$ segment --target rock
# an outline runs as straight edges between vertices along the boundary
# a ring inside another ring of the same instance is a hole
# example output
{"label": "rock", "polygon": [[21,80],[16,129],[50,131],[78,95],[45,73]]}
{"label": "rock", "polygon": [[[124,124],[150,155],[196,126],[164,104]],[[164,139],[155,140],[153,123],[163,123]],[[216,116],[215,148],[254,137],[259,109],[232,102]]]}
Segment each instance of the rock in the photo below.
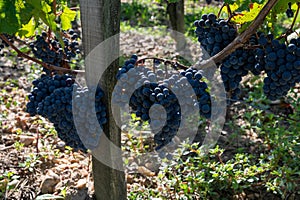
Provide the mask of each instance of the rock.
{"label": "rock", "polygon": [[55,160],[55,164],[60,164],[58,165],[65,164],[69,165],[70,164],[68,159],[64,158],[60,158]]}
{"label": "rock", "polygon": [[26,147],[30,145],[34,142],[35,138],[36,137],[31,136],[21,135],[19,137],[19,141],[25,145],[23,146],[27,146]]}
{"label": "rock", "polygon": [[64,150],[65,146],[66,146],[65,142],[61,141],[59,141],[56,145],[55,149],[56,148],[60,150]]}
{"label": "rock", "polygon": [[143,166],[139,166],[138,168],[138,172],[142,174],[142,175],[149,176],[155,176],[155,173]]}
{"label": "rock", "polygon": [[86,184],[87,184],[86,178],[82,179],[80,179],[77,183],[75,187],[78,189],[82,189],[86,188]]}
{"label": "rock", "polygon": [[83,160],[87,158],[87,157],[77,152],[74,152],[73,155],[76,160]]}
{"label": "rock", "polygon": [[157,163],[149,162],[145,164],[145,167],[152,171],[153,172],[158,172],[159,171],[160,163]]}
{"label": "rock", "polygon": [[54,188],[55,193],[60,193],[64,188],[65,187],[63,181],[60,181],[57,185],[56,183],[55,190]]}
{"label": "rock", "polygon": [[56,167],[61,171],[69,168],[70,167],[66,164],[61,164]]}
{"label": "rock", "polygon": [[15,187],[19,182],[19,180],[15,179],[13,180],[9,182],[8,181],[8,186],[13,187]]}
{"label": "rock", "polygon": [[85,169],[81,169],[80,172],[82,176],[87,177],[89,174],[89,172]]}
{"label": "rock", "polygon": [[77,163],[73,163],[69,165],[69,168],[72,169],[79,169],[82,167]]}
{"label": "rock", "polygon": [[90,194],[94,194],[95,193],[94,186],[94,182],[93,181],[89,181],[87,185],[88,186],[88,190]]}
{"label": "rock", "polygon": [[80,179],[81,177],[81,175],[79,171],[75,169],[76,171],[73,170],[72,175],[71,177],[73,181],[76,181]]}
{"label": "rock", "polygon": [[42,179],[41,185],[40,186],[41,192],[42,194],[53,193],[56,185],[59,183],[60,179],[58,175],[51,171],[49,171],[48,175],[44,176]]}
{"label": "rock", "polygon": [[134,176],[129,174],[127,174],[126,179],[127,183],[131,184],[132,183],[134,182]]}
{"label": "rock", "polygon": [[24,130],[28,129],[27,120],[26,118],[22,116],[18,116],[17,118],[16,116],[16,122],[17,120],[16,125],[16,126],[22,128],[20,129]]}

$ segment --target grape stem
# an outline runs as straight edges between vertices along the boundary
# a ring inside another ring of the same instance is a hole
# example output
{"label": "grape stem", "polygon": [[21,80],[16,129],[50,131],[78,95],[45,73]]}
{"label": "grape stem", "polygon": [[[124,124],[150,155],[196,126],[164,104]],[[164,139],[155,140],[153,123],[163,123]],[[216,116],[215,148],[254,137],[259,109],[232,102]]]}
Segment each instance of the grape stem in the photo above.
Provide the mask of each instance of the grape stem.
{"label": "grape stem", "polygon": [[57,12],[56,14],[56,8],[57,4],[56,0],[53,0],[53,12],[56,17]]}
{"label": "grape stem", "polygon": [[217,15],[218,19],[219,18],[223,9],[226,5],[226,3],[223,3]]}
{"label": "grape stem", "polygon": [[146,58],[142,58],[137,61],[136,64],[137,65],[141,63],[143,63],[147,60],[157,60],[161,62],[162,62],[167,65],[168,64],[169,64],[173,67],[171,68],[177,69],[175,70],[181,69],[185,70],[189,68],[175,61],[173,61],[165,59],[154,57],[144,57]]}
{"label": "grape stem", "polygon": [[17,52],[18,56],[18,57],[22,57],[32,61],[43,66],[45,68],[49,70],[62,71],[60,72],[75,74],[81,74],[85,72],[81,70],[75,70],[59,67],[45,63],[37,59],[26,54],[22,52],[13,44],[2,34],[0,34],[0,38],[8,44],[11,48]]}
{"label": "grape stem", "polygon": [[198,61],[193,67],[199,69],[206,69],[210,67],[215,65],[215,63],[219,63],[223,61],[226,57],[232,53],[238,48],[242,47],[248,40],[256,31],[263,22],[265,18],[273,7],[275,6],[278,1],[279,0],[269,0],[255,19],[246,30],[233,40],[230,44],[217,54],[209,59],[207,60],[202,61]]}
{"label": "grape stem", "polygon": [[226,7],[228,12],[229,18],[228,16],[228,21],[230,21],[233,16],[234,18],[234,14],[232,12],[229,4],[226,4]]}
{"label": "grape stem", "polygon": [[296,22],[297,17],[298,17],[300,6],[300,2],[298,2],[297,5],[297,10],[294,18],[291,26],[290,29],[291,31],[293,29]]}

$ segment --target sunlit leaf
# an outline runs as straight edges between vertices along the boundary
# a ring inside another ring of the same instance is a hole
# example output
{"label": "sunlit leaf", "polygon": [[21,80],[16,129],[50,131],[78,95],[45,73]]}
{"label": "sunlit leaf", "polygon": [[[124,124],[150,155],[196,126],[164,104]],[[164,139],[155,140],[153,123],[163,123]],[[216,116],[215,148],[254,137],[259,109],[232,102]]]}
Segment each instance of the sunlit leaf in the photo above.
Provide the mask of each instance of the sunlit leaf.
{"label": "sunlit leaf", "polygon": [[233,17],[232,20],[233,21],[239,24],[242,24],[253,21],[259,13],[263,7],[263,5],[256,3],[254,3],[249,5],[250,9],[250,11],[244,11]]}
{"label": "sunlit leaf", "polygon": [[31,19],[26,25],[22,25],[22,27],[18,33],[19,36],[23,37],[23,36],[27,37],[31,37],[34,36],[35,32],[36,25],[34,19],[35,18],[31,18]]}
{"label": "sunlit leaf", "polygon": [[76,12],[71,10],[66,6],[64,6],[63,9],[63,11],[60,17],[61,19],[61,25],[63,30],[66,30],[71,28],[72,27],[71,22],[75,19],[76,15]]}

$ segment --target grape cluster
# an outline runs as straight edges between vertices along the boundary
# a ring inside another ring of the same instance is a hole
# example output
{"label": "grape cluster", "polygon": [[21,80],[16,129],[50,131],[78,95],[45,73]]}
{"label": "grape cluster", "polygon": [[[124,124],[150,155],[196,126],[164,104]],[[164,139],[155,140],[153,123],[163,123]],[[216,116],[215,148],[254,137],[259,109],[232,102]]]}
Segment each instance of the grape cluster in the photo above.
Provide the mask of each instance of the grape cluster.
{"label": "grape cluster", "polygon": [[271,100],[275,100],[287,95],[288,91],[300,81],[300,38],[296,39],[292,39],[288,45],[274,38],[273,34],[266,35],[262,33],[257,33],[257,38],[253,36],[250,40],[250,45],[256,46],[256,49],[239,48],[225,59],[221,66],[221,74],[226,90],[231,93],[231,98],[236,99],[240,89],[238,88],[239,84],[243,77],[250,71],[255,75],[259,75],[263,70],[268,75],[264,80],[263,90],[266,96]]}
{"label": "grape cluster", "polygon": [[290,1],[288,4],[288,9],[286,11],[286,15],[289,19],[290,18],[294,17],[294,13],[292,9],[291,8],[292,5]]}
{"label": "grape cluster", "polygon": [[100,136],[103,132],[103,125],[107,123],[107,112],[106,107],[102,101],[104,94],[102,90],[99,85],[95,87],[80,87],[75,84],[76,89],[74,94],[73,107],[73,115],[77,115],[74,119],[78,133],[81,133],[80,136],[85,142],[85,146],[90,149],[93,149],[97,147],[99,142]]}
{"label": "grape cluster", "polygon": [[[224,60],[220,66],[221,71],[221,75],[224,85],[226,91],[230,93],[230,98],[233,100],[237,100],[240,93],[240,89],[239,87],[241,80],[242,82],[242,77],[246,76],[250,70],[254,75],[258,75],[264,70],[264,64],[262,60],[263,54],[257,50],[250,49],[244,48],[238,48]],[[258,39],[257,41],[256,36],[252,36],[249,41],[249,46],[258,44]]]}
{"label": "grape cluster", "polygon": [[[154,140],[157,144],[157,150],[161,148],[170,142],[176,134],[182,122],[182,115],[195,109],[199,109],[200,114],[206,117],[210,117],[211,112],[210,101],[210,96],[207,90],[207,86],[205,82],[201,81],[202,77],[201,72],[191,68],[181,72],[180,74],[169,74],[169,78],[163,78],[164,74],[162,70],[158,69],[155,73],[149,69],[141,66],[135,67],[137,56],[133,55],[124,65],[117,74],[118,82],[113,94],[113,102],[123,106],[129,102],[129,105],[134,113],[144,121],[149,121],[151,129],[155,133]],[[164,109],[166,113],[160,112],[153,108],[154,105]],[[186,86],[189,84],[194,91],[189,91]],[[194,102],[192,99],[193,92],[196,96]],[[178,99],[179,99],[183,102],[180,106]]]}
{"label": "grape cluster", "polygon": [[206,50],[210,57],[216,54],[226,47],[230,42],[234,40],[237,35],[237,31],[233,24],[232,24],[225,20],[221,19],[217,19],[216,15],[212,13],[208,14],[206,14],[202,15],[201,19],[194,22],[194,26],[196,26],[196,28],[195,32],[202,47]]}
{"label": "grape cluster", "polygon": [[[202,75],[202,71],[191,68],[187,69],[187,70],[180,72],[181,78],[180,77],[175,75],[169,79],[169,81],[173,79],[175,82],[175,86],[172,88],[176,91],[177,90],[179,94],[182,93],[184,94],[179,96],[185,101],[183,102],[189,102],[182,105],[182,109],[187,111],[188,113],[191,112],[191,109],[199,109],[200,115],[205,117],[206,118],[210,118],[211,116],[211,108],[210,95],[208,91],[208,87],[206,83],[202,80],[203,76]],[[192,87],[193,91],[196,96],[196,102],[191,102],[194,104],[190,104],[189,100],[193,94],[191,94],[189,90],[184,91],[187,85],[189,85]]]}
{"label": "grape cluster", "polygon": [[300,38],[296,39],[292,39],[288,45],[279,41],[271,36],[264,36],[263,33],[260,37],[260,43],[263,47],[264,61],[264,69],[268,76],[264,79],[264,83],[263,90],[267,97],[271,100],[275,100],[287,95],[290,88],[294,87],[296,83],[300,82]]}
{"label": "grape cluster", "polygon": [[[289,45],[282,43],[274,38],[272,34],[266,35],[260,32],[258,32],[250,38],[248,43],[241,48],[236,50],[228,56],[224,60],[220,65],[221,76],[226,90],[229,94],[231,99],[237,100],[240,92],[239,85],[243,77],[251,71],[255,75],[259,75],[262,71],[266,72],[267,76],[264,80],[263,90],[267,97],[271,100],[279,99],[287,94],[291,87],[294,87],[299,80],[300,50],[300,38],[291,40]],[[216,15],[212,14],[204,14],[201,19],[194,22],[194,25],[197,27],[195,31],[199,41],[204,49],[208,52],[209,56],[213,56],[225,48],[236,37],[237,33],[233,25],[221,19],[217,19]],[[291,5],[289,2],[289,13],[291,10]]]}
{"label": "grape cluster", "polygon": [[38,110],[39,105],[45,100],[45,98],[51,94],[57,89],[64,87],[70,87],[72,86],[74,82],[71,75],[55,75],[52,77],[45,74],[42,74],[40,78],[37,79],[32,82],[33,88],[32,92],[28,95],[29,101],[27,105],[27,112],[32,116],[36,115]]}
{"label": "grape cluster", "polygon": [[[85,97],[92,96],[87,88],[80,88],[73,80],[72,76],[68,75],[58,75],[50,76],[43,74],[40,78],[33,81],[33,89],[31,93],[28,97],[29,101],[27,104],[27,112],[32,116],[38,114],[50,120],[54,125],[59,137],[68,145],[76,149],[86,150],[85,146],[82,143],[76,130],[73,117],[72,106],[72,92],[76,86],[76,91],[75,95],[77,99],[78,98],[84,99],[84,101],[89,100]],[[103,96],[103,92],[99,88],[96,93],[95,104],[97,112],[96,113],[99,121],[101,125],[106,123],[106,113],[105,108],[101,101],[101,97]],[[86,113],[86,109],[75,107],[82,112],[77,112],[75,113],[83,117],[87,117],[89,113]],[[87,135],[95,134],[95,132],[91,133],[89,131]],[[87,129],[85,130],[92,131],[91,129]]]}
{"label": "grape cluster", "polygon": [[[42,32],[42,34],[41,35],[37,35],[36,40],[30,44],[30,48],[31,48],[33,53],[36,58],[40,59],[44,62],[53,65],[61,67],[64,65],[64,62],[68,62],[73,58],[75,58],[77,54],[80,54],[79,44],[77,41],[78,35],[72,29],[70,30],[69,31],[70,39],[66,37],[63,37],[62,40],[64,44],[64,46],[62,46],[59,42],[57,38],[50,38],[46,32]],[[45,72],[50,73],[49,70],[44,69]]]}
{"label": "grape cluster", "polygon": [[247,51],[243,51],[243,49],[238,49],[228,56],[221,65],[221,75],[224,85],[226,91],[230,93],[230,97],[233,99],[238,99],[238,96],[240,92],[239,85],[242,79],[242,77],[248,74],[248,70],[244,69],[244,65],[248,63],[248,53]]}

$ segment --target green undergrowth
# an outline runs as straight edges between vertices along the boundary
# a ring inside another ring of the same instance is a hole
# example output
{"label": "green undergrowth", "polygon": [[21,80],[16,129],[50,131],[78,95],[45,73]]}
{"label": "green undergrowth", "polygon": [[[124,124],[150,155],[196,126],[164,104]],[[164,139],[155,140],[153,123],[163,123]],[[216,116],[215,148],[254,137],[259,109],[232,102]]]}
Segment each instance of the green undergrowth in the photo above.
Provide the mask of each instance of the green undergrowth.
{"label": "green undergrowth", "polygon": [[[186,144],[182,144],[185,150],[178,150],[172,160],[163,160],[157,176],[149,178],[154,184],[140,188],[131,187],[128,193],[128,199],[149,199],[153,198],[166,199],[238,199],[247,197],[255,199],[298,199],[300,188],[300,134],[300,99],[297,98],[298,92],[297,88],[292,90],[286,100],[287,104],[278,103],[277,109],[273,110],[272,103],[261,92],[262,84],[256,79],[251,79],[250,84],[258,84],[250,90],[245,83],[243,89],[248,95],[238,104],[231,105],[229,109],[235,111],[234,115],[227,118],[224,128],[228,133],[228,137],[229,142],[225,143],[219,140],[218,145],[205,154],[198,148],[196,143],[191,145]],[[134,142],[137,138],[131,137],[131,144],[137,144],[141,148],[143,140],[139,137],[139,142]],[[248,143],[239,141],[241,144],[237,146],[233,144],[239,140],[248,140]],[[291,109],[288,115],[285,109],[288,105]],[[140,148],[135,150],[145,152],[148,150]],[[249,137],[249,135],[256,135],[256,138]],[[240,110],[241,115],[235,110]]]}

